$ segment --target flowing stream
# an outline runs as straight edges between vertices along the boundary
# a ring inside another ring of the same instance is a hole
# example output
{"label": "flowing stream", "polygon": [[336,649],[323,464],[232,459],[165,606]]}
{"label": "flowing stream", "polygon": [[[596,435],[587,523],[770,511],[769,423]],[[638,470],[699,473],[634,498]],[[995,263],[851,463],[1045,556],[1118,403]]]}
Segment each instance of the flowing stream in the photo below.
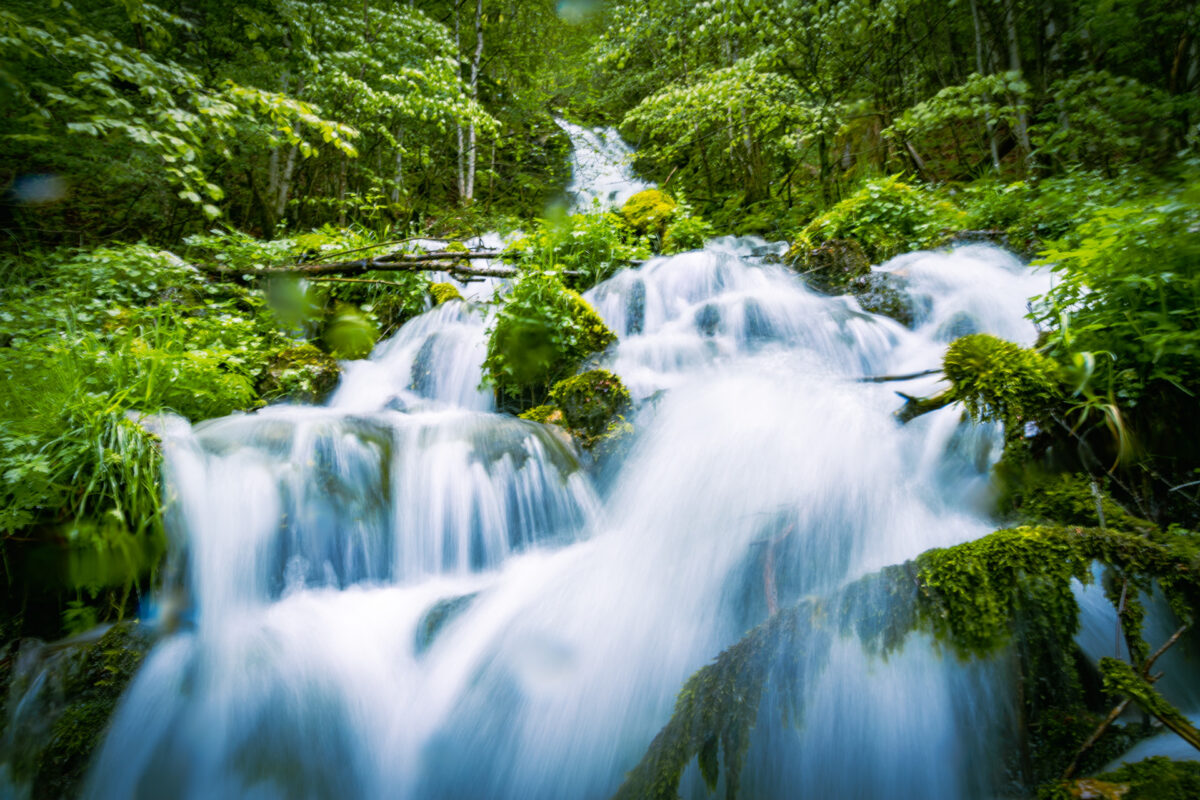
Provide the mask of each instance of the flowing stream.
{"label": "flowing stream", "polygon": [[[858,382],[860,376],[915,372],[938,365],[947,342],[975,329],[1030,344],[1037,333],[1024,318],[1027,298],[1045,290],[1049,279],[1000,249],[977,244],[904,256],[882,266],[906,289],[917,315],[914,330],[861,310],[853,298],[820,296],[775,261],[782,248],[759,240],[724,238],[696,252],[655,259],[593,288],[587,296],[622,339],[603,362],[623,377],[638,403],[632,449],[597,478],[554,430],[497,413],[480,383],[487,322],[484,307],[452,301],[408,323],[364,361],[348,364],[342,384],[325,407],[281,406],[191,426],[177,420],[164,435],[173,543],[186,609],[179,630],[157,644],[125,696],[86,785],[93,798],[602,798],[611,795],[668,718],[685,678],[767,616],[763,544],[781,538],[775,564],[781,600],[827,591],[879,567],[989,533],[987,467],[998,454],[996,429],[965,424],[953,407],[898,425],[896,388],[917,395],[937,389],[936,376],[896,385]],[[1014,724],[990,665],[961,665],[916,637],[886,661],[866,655],[855,640],[833,640],[804,698],[804,724],[790,727],[763,713],[742,781],[746,797],[953,798],[996,796],[1007,781],[993,736]],[[568,126],[586,165],[602,178],[586,197],[617,201],[638,188],[624,165],[597,156],[594,133]],[[684,777],[684,796],[708,796],[693,766]]]}

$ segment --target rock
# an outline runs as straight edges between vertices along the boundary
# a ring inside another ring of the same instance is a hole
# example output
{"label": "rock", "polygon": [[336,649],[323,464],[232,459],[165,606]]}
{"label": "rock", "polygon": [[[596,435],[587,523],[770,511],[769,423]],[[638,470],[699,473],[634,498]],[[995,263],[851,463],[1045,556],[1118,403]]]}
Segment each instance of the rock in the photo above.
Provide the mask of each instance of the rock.
{"label": "rock", "polygon": [[414,645],[415,654],[421,655],[430,648],[443,628],[465,611],[478,596],[478,592],[441,599],[434,604],[422,617],[418,623]]}
{"label": "rock", "polygon": [[607,370],[595,369],[559,382],[550,391],[550,400],[561,409],[569,427],[589,437],[597,437],[603,434],[610,422],[628,408],[631,402],[629,393],[619,378]]}
{"label": "rock", "polygon": [[866,311],[890,317],[911,329],[921,310],[917,303],[907,291],[907,282],[903,277],[887,272],[871,272],[854,280],[848,291],[856,296],[861,307]]}
{"label": "rock", "polygon": [[257,381],[256,389],[261,397],[269,401],[282,400],[309,403],[318,403],[337,385],[341,372],[338,362],[311,344],[307,343],[285,349],[275,354]]}
{"label": "rock", "polygon": [[9,695],[11,709],[0,745],[0,762],[19,786],[29,786],[31,797],[46,800],[77,797],[89,763],[105,732],[120,697],[144,659],[152,644],[149,632],[136,622],[117,623],[98,636],[93,634],[50,645],[34,640],[22,641],[15,656]]}
{"label": "rock", "polygon": [[803,275],[808,284],[815,290],[830,294],[842,294],[847,292],[854,280],[869,273],[871,265],[861,245],[852,239],[830,239],[816,247],[810,248],[797,241],[784,256],[784,262]]}

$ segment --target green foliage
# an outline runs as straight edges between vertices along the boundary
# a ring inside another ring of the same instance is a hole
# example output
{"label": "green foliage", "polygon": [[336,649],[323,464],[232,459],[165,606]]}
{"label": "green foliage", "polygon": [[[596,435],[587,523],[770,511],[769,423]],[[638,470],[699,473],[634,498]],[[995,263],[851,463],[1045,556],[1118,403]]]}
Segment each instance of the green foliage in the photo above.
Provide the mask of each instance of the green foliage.
{"label": "green foliage", "polygon": [[669,223],[662,239],[662,253],[668,255],[702,248],[707,240],[716,235],[715,227],[701,216],[686,215],[679,215]]}
{"label": "green foliage", "polygon": [[1131,203],[1100,210],[1080,227],[1075,240],[1053,244],[1043,253],[1042,262],[1051,265],[1060,279],[1035,309],[1035,321],[1059,325],[1050,337],[1051,352],[1064,360],[1088,353],[1095,355],[1094,371],[1086,377],[1086,384],[1113,391],[1121,405],[1135,406],[1157,384],[1167,384],[1187,394],[1200,376],[1200,272],[1194,266],[1200,258],[1200,244],[1194,232],[1200,221],[1200,191],[1192,188],[1179,193],[1155,198],[1154,202]]}
{"label": "green foliage", "polygon": [[[1186,133],[1180,123],[1197,110],[1197,97],[1173,97],[1166,91],[1144,84],[1132,77],[1114,75],[1104,70],[1096,71],[1089,70],[1073,73],[1054,83],[1049,89],[1054,104],[1047,107],[1043,122],[1034,126],[1031,131],[1039,156],[1052,158],[1062,162],[1107,169],[1121,163],[1142,164],[1152,159],[1159,160],[1173,155],[1171,143]],[[1157,125],[1147,125],[1148,119],[1157,121]]]}
{"label": "green foliage", "polygon": [[1045,419],[1049,409],[1062,398],[1060,368],[1055,361],[1037,352],[987,334],[974,334],[954,340],[943,359],[943,372],[951,383],[954,398],[962,402],[971,417],[977,421],[996,420],[1003,421],[1010,435],[1024,422]]}
{"label": "green foliage", "polygon": [[1015,128],[1022,113],[1028,113],[1026,102],[1031,89],[1019,71],[987,75],[971,74],[963,84],[944,87],[931,98],[913,105],[904,111],[883,134],[903,141],[926,134],[953,123],[978,122],[994,126],[1002,124]]}
{"label": "green foliage", "polygon": [[603,352],[617,337],[583,298],[575,292],[567,289],[555,274],[531,269],[525,271],[504,299],[489,333],[487,357],[484,366],[489,380],[504,405],[526,408],[545,398],[551,384],[574,373],[590,355]]}
{"label": "green foliage", "polygon": [[1188,731],[1194,741],[1200,741],[1200,733],[1195,730],[1187,717],[1153,689],[1152,685],[1128,664],[1116,658],[1106,657],[1100,660],[1099,667],[1105,693],[1113,697],[1129,697],[1154,717],[1170,725],[1172,729]]}
{"label": "green foliage", "polygon": [[869,181],[860,189],[811,222],[801,233],[800,240],[805,247],[811,248],[831,239],[853,239],[861,245],[872,263],[878,263],[902,252],[931,247],[943,240],[947,232],[961,228],[966,219],[963,213],[932,193],[901,181],[898,174],[883,179]]}
{"label": "green foliage", "polygon": [[602,211],[598,208],[589,213],[564,216],[553,215],[538,220],[533,233],[515,242],[506,252],[505,259],[533,268],[570,273],[563,277],[565,284],[573,289],[584,290],[606,279],[632,261],[648,257],[650,251],[647,242],[632,233],[617,214]]}

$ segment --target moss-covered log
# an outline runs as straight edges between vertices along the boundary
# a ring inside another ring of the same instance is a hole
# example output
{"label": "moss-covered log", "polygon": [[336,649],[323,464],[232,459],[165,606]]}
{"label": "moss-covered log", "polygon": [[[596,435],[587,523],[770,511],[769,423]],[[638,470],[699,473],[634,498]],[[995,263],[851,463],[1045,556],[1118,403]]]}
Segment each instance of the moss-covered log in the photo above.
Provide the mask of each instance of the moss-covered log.
{"label": "moss-covered log", "polygon": [[[718,778],[718,754],[722,752],[728,796],[736,796],[738,775],[765,687],[774,685],[782,698],[796,698],[814,662],[800,654],[820,652],[822,637],[855,633],[868,651],[884,655],[898,649],[913,632],[930,632],[941,647],[963,659],[991,656],[1011,646],[1036,642],[1036,648],[1025,648],[1026,683],[1037,688],[1025,694],[1028,726],[1045,719],[1059,692],[1067,694],[1066,702],[1078,702],[1077,681],[1056,672],[1073,669],[1078,610],[1070,581],[1091,582],[1093,564],[1099,562],[1143,585],[1158,582],[1176,614],[1188,619],[1200,600],[1200,566],[1192,534],[1176,532],[1146,536],[1097,528],[1020,527],[998,531],[973,542],[927,551],[906,564],[892,566],[854,582],[829,597],[807,600],[780,611],[691,677],[680,692],[673,715],[616,794],[616,798],[676,798],[681,773],[693,758],[699,758],[701,772],[711,787]],[[802,721],[799,707],[785,709],[795,723]],[[1086,729],[1073,741],[1076,748],[1086,733]]]}

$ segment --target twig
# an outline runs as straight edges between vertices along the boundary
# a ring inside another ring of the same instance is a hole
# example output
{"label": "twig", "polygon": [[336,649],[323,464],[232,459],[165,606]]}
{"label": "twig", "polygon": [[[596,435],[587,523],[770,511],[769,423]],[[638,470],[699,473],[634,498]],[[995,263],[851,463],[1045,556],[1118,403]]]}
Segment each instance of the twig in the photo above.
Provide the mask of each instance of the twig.
{"label": "twig", "polygon": [[[1125,710],[1132,700],[1127,697],[1114,707],[1088,738],[1081,746],[1071,763],[1062,774],[1061,780],[1069,780],[1078,768],[1081,759]],[[1150,683],[1154,683],[1160,678],[1162,674],[1151,676],[1149,673],[1154,664],[1170,647],[1174,645],[1190,627],[1185,624],[1172,634],[1161,647],[1146,659],[1140,670],[1143,678]]]}

